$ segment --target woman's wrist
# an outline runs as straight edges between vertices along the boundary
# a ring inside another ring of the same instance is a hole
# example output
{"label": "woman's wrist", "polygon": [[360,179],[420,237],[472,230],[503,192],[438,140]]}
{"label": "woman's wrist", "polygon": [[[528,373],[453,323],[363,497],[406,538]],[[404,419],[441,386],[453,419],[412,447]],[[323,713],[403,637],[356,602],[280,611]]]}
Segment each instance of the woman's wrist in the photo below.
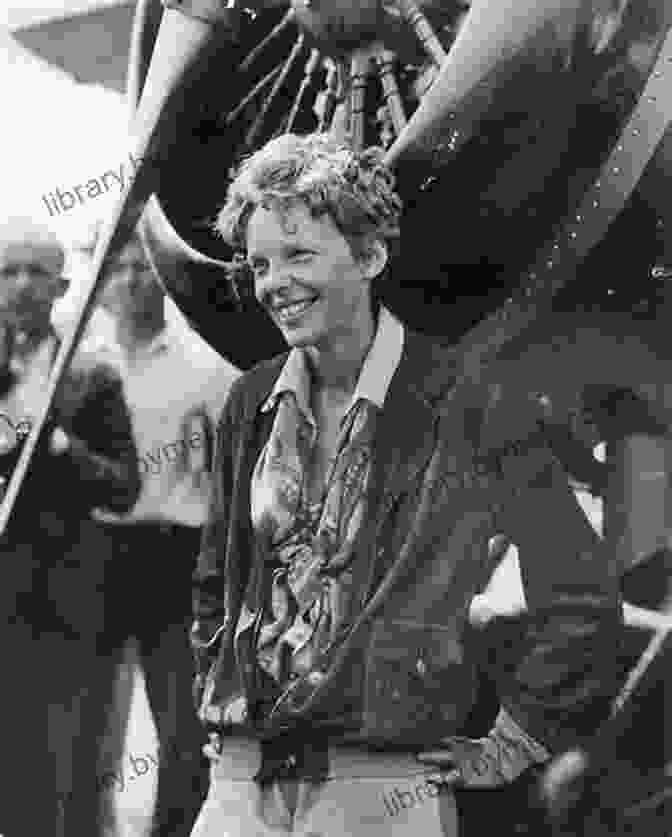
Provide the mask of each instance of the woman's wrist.
{"label": "woman's wrist", "polygon": [[512,745],[521,761],[527,761],[529,765],[543,763],[549,760],[552,756],[545,746],[528,734],[511,716],[504,707],[500,707],[499,712],[489,735],[502,744],[503,749],[508,745]]}

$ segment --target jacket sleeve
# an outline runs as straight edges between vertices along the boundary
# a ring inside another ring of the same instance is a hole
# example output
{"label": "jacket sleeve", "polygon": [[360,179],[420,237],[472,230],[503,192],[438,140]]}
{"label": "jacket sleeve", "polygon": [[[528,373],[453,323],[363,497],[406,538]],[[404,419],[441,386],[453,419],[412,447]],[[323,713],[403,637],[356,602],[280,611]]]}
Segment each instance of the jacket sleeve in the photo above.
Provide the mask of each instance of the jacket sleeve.
{"label": "jacket sleeve", "polygon": [[520,726],[552,752],[564,750],[592,732],[608,713],[610,701],[617,691],[617,646],[621,638],[622,614],[616,564],[578,506],[563,469],[546,444],[539,429],[526,442],[515,446],[500,461],[504,487],[499,526],[517,546],[528,611],[523,620],[522,638],[502,694],[502,705]]}
{"label": "jacket sleeve", "polygon": [[236,383],[225,406],[218,424],[215,441],[215,450],[211,473],[211,488],[207,521],[204,527],[196,569],[193,575],[192,594],[194,620],[191,628],[190,637],[196,665],[195,700],[199,704],[206,676],[217,653],[217,642],[226,624],[226,593],[225,558],[230,516],[230,505],[233,492],[233,458],[232,453],[234,421],[232,415]]}
{"label": "jacket sleeve", "polygon": [[56,421],[62,424],[69,438],[70,444],[65,456],[76,473],[76,477],[86,492],[90,507],[101,506],[119,513],[130,511],[140,494],[140,475],[129,413],[125,402],[121,380],[112,369],[100,364],[87,374],[86,391],[79,405],[71,405],[55,414]]}

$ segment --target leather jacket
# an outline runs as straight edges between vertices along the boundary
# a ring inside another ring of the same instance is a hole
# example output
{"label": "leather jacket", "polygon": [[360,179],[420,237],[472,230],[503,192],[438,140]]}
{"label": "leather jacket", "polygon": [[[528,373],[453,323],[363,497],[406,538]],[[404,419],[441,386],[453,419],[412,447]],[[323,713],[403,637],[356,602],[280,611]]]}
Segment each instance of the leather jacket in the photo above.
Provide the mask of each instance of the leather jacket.
{"label": "leather jacket", "polygon": [[[361,587],[361,615],[332,653],[322,684],[307,700],[302,698],[300,677],[262,718],[243,718],[228,730],[270,739],[307,724],[314,736],[321,730],[345,743],[418,750],[460,730],[474,702],[476,661],[468,624],[468,604],[489,575],[488,541],[495,533],[506,533],[517,546],[528,609],[500,696],[502,705],[523,729],[553,752],[563,749],[590,732],[604,718],[616,686],[616,663],[613,651],[622,624],[617,578],[604,547],[581,511],[562,468],[551,452],[529,403],[519,405],[519,439],[498,448],[489,442],[497,437],[498,414],[512,410],[500,388],[485,384],[453,392],[459,363],[455,351],[407,330],[403,354],[379,418],[373,452],[372,502],[356,548],[369,554]],[[202,720],[222,727],[221,706],[237,696],[250,695],[244,658],[235,647],[241,616],[259,604],[251,598],[251,571],[257,558],[250,518],[250,479],[256,460],[269,434],[274,414],[259,412],[286,360],[286,355],[255,367],[235,382],[218,427],[211,506],[194,581],[195,622],[191,633],[197,666],[196,694]]]}

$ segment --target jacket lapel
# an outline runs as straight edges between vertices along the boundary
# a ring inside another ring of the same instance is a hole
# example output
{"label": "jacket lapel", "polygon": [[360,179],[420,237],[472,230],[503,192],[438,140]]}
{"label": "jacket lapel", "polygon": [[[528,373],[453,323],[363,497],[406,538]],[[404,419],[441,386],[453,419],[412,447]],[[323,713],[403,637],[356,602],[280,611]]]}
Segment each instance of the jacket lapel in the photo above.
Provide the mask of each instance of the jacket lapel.
{"label": "jacket lapel", "polygon": [[[376,516],[381,522],[396,500],[428,463],[435,445],[440,405],[455,381],[456,353],[454,349],[443,346],[413,331],[406,330],[402,357],[393,377],[378,422],[374,444],[373,496],[377,499],[373,506],[378,508],[379,497],[383,507]],[[285,354],[253,370],[254,380],[250,382],[250,395],[244,409],[244,417],[247,422],[259,421],[259,408],[271,391],[287,357]],[[265,415],[264,430],[257,434],[260,450],[267,437],[273,413]]]}
{"label": "jacket lapel", "polygon": [[374,447],[374,482],[382,492],[383,516],[389,511],[396,499],[411,483],[428,462],[436,442],[439,401],[454,381],[453,356],[451,352],[419,334],[407,331],[402,358],[393,378],[379,420]]}

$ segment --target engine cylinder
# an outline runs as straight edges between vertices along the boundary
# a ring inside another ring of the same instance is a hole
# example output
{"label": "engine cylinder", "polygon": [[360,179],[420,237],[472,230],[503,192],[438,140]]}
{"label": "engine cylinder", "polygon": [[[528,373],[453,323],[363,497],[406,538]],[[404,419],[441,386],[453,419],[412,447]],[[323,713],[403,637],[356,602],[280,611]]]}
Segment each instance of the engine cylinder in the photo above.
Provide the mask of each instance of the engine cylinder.
{"label": "engine cylinder", "polygon": [[301,28],[313,38],[322,51],[335,55],[343,55],[376,39],[379,35],[383,12],[382,0],[314,0],[291,0],[295,18]]}

